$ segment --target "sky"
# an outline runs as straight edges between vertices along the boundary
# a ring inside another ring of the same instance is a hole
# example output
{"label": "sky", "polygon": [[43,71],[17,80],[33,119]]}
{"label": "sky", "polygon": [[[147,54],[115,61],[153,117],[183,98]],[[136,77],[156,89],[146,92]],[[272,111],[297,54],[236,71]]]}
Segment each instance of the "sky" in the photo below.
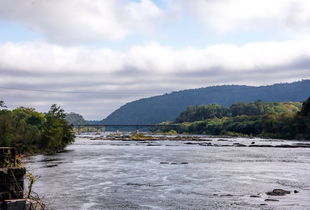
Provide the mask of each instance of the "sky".
{"label": "sky", "polygon": [[82,114],[87,120],[99,120],[104,118],[116,109],[130,101],[179,90],[227,84],[237,84],[257,86],[283,82],[290,82],[310,78],[310,1],[304,0],[52,0],[0,0],[0,98],[11,108],[22,106],[35,108],[39,111],[46,112],[52,104],[56,103],[68,112],[76,112]]}

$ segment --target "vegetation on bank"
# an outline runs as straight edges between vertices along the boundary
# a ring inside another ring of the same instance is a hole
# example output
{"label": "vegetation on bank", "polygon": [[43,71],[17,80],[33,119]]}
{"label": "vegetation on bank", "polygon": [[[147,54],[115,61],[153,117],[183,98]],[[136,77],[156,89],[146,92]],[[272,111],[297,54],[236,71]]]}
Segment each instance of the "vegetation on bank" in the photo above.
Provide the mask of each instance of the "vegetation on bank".
{"label": "vegetation on bank", "polygon": [[65,120],[65,111],[55,104],[51,106],[49,111],[44,114],[36,111],[32,108],[19,107],[13,110],[7,110],[2,100],[0,103],[0,147],[17,147],[18,152],[26,154],[41,153],[51,153],[63,150],[65,146],[66,146],[74,141],[74,135],[72,126]]}
{"label": "vegetation on bank", "polygon": [[170,124],[178,123],[179,126],[172,127],[165,123],[168,126],[163,126],[157,129],[157,131],[167,132],[173,128],[175,130],[179,133],[188,133],[218,135],[258,136],[274,138],[295,139],[310,139],[310,97],[303,104],[294,102],[280,103],[268,103],[261,101],[257,101],[253,103],[239,103],[231,105],[229,108],[224,107],[217,104],[209,104],[209,105],[189,107],[177,117],[176,121]]}
{"label": "vegetation on bank", "polygon": [[271,114],[295,113],[301,109],[302,103],[298,102],[273,103],[267,103],[260,100],[253,103],[244,103],[242,102],[231,105],[229,108],[216,104],[212,104],[199,106],[190,106],[176,118],[175,122],[178,123],[187,122],[202,121],[206,119],[211,119],[216,118],[220,119],[226,117],[235,117],[244,115],[247,116],[257,116]]}

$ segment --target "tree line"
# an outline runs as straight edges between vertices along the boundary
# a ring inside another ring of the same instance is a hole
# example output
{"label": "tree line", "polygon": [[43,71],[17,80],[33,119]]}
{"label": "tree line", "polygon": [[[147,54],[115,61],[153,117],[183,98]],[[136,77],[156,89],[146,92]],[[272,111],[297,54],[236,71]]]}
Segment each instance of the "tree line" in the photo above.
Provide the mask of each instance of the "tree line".
{"label": "tree line", "polygon": [[51,106],[49,111],[46,113],[37,112],[35,109],[31,108],[20,107],[12,110],[7,109],[3,101],[0,101],[0,147],[16,147],[20,153],[34,154],[35,153],[51,153],[63,150],[66,146],[74,141],[74,135],[73,128],[65,119],[65,111],[55,104]]}
{"label": "tree line", "polygon": [[[188,133],[218,135],[238,135],[257,136],[274,138],[293,139],[310,139],[310,97],[305,102],[301,103],[296,102],[276,103],[269,103],[261,101],[257,101],[252,103],[237,103],[232,105],[228,108],[217,104],[212,104],[200,106],[191,106],[189,107],[177,117],[174,123],[178,123],[180,125],[174,128],[179,133]],[[168,132],[171,128],[168,122],[166,127],[157,128],[158,131]]]}

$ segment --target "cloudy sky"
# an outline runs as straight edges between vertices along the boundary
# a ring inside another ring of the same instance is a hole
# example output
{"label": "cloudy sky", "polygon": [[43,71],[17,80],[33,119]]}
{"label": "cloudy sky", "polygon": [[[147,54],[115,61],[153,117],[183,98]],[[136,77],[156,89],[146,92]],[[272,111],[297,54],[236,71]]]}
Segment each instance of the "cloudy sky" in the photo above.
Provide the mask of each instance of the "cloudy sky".
{"label": "cloudy sky", "polygon": [[281,82],[288,82],[310,78],[310,1],[306,0],[52,0],[0,0],[0,100],[4,100],[9,107],[27,106],[34,107],[40,111],[46,111],[51,104],[56,103],[60,105],[68,112],[79,112],[87,119],[102,119],[114,110],[127,102],[137,99],[184,89],[226,84],[266,85]]}

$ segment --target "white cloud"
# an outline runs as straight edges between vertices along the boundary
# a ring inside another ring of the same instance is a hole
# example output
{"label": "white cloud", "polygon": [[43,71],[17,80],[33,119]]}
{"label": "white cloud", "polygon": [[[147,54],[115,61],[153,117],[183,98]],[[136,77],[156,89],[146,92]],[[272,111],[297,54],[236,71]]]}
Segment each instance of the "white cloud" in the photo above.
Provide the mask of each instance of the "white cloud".
{"label": "white cloud", "polygon": [[62,43],[101,40],[116,40],[121,39],[130,34],[137,32],[147,32],[152,30],[155,24],[164,16],[164,12],[159,8],[150,0],[142,0],[138,2],[132,2],[125,0],[52,0],[0,0],[0,19],[14,22],[24,24],[34,30],[42,34],[50,40]]}
{"label": "white cloud", "polygon": [[[173,21],[183,21],[183,18],[177,19],[175,17],[183,17],[188,18],[187,11],[199,18],[213,29],[220,33],[235,32],[240,33],[244,31],[269,31],[298,36],[302,34],[309,34],[310,30],[310,1],[304,0],[181,0],[177,1],[171,0],[165,0],[165,9],[160,8],[153,0],[142,0],[138,1],[124,0],[23,0],[0,0],[0,20],[9,21],[25,25],[29,28],[41,34],[49,41],[62,44],[106,40],[119,40],[124,38],[129,35],[153,34],[159,23]],[[184,23],[184,28],[186,31],[186,23]]]}
{"label": "white cloud", "polygon": [[[52,101],[62,104],[69,111],[82,110],[88,119],[102,117],[96,114],[104,111],[103,115],[107,115],[117,107],[131,100],[175,90],[222,84],[251,84],[255,85],[270,84],[275,82],[292,81],[304,78],[310,78],[310,38],[280,42],[263,42],[251,43],[240,46],[220,44],[198,49],[192,48],[186,48],[178,50],[152,42],[146,45],[134,46],[126,51],[118,51],[107,48],[67,47],[51,44],[45,42],[13,43],[0,44],[0,86],[16,87],[22,89],[44,89],[66,91],[78,91],[73,94],[65,92],[61,93],[43,93],[8,90],[1,90],[1,100],[5,100],[8,104],[33,105],[34,101],[40,109],[47,109],[46,103]],[[85,108],[84,101],[90,104],[97,104],[93,109]],[[101,105],[97,103],[100,99],[104,99]],[[71,103],[80,100],[84,103]],[[80,93],[84,91],[91,92],[86,94]]]}
{"label": "white cloud", "polygon": [[246,71],[256,71],[258,65],[262,68],[270,68],[280,66],[287,65],[301,58],[310,57],[310,39],[295,40],[279,42],[263,42],[249,43],[241,46],[230,44],[220,44],[212,45],[206,48],[197,49],[189,47],[178,50],[152,42],[145,45],[140,45],[134,46],[126,51],[119,51],[108,48],[66,47],[44,42],[8,43],[0,44],[0,69],[19,70],[29,71],[33,73],[68,74],[77,73],[96,73],[104,75],[112,75],[118,72],[122,73],[133,70],[136,72],[158,75],[185,73],[189,73],[202,70],[207,71],[212,71],[216,68],[231,71],[241,70]]}
{"label": "white cloud", "polygon": [[219,32],[223,33],[228,32],[242,30],[261,30],[259,29],[268,30],[280,30],[286,32],[293,33],[297,31],[298,34],[302,31],[309,32],[310,20],[310,1],[304,0],[194,0],[183,0],[183,9],[191,11],[195,15],[199,17],[208,24]]}

